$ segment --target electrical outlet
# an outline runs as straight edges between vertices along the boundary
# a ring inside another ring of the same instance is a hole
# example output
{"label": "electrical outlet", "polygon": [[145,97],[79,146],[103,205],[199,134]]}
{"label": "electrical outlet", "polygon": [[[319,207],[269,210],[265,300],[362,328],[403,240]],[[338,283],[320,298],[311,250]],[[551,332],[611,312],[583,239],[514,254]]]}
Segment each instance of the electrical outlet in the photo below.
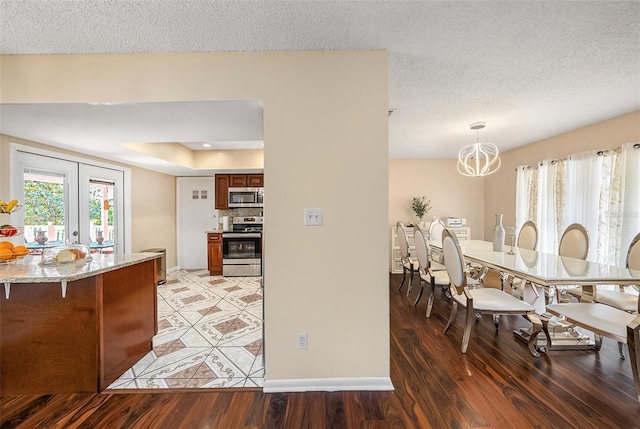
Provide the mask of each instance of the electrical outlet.
{"label": "electrical outlet", "polygon": [[321,226],[323,222],[322,208],[304,208],[304,226]]}
{"label": "electrical outlet", "polygon": [[298,344],[298,348],[301,349],[307,349],[308,347],[308,334],[306,333],[298,333],[297,336]]}

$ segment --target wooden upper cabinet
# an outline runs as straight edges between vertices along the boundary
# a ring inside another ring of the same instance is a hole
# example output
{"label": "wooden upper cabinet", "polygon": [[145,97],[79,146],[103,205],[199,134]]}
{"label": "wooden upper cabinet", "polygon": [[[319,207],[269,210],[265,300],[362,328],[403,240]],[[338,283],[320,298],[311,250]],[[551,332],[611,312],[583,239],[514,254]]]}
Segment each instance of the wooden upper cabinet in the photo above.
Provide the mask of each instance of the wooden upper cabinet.
{"label": "wooden upper cabinet", "polygon": [[249,174],[251,175],[247,175],[247,186],[252,187],[263,187],[264,185],[263,174]]}
{"label": "wooden upper cabinet", "polygon": [[229,187],[247,187],[247,175],[230,175],[229,178]]}
{"label": "wooden upper cabinet", "polygon": [[229,209],[228,204],[228,189],[231,187],[263,187],[264,185],[263,174],[217,174],[215,177],[215,208],[225,210]]}
{"label": "wooden upper cabinet", "polygon": [[215,175],[215,208],[224,210],[228,209],[228,197],[229,179],[229,175]]}

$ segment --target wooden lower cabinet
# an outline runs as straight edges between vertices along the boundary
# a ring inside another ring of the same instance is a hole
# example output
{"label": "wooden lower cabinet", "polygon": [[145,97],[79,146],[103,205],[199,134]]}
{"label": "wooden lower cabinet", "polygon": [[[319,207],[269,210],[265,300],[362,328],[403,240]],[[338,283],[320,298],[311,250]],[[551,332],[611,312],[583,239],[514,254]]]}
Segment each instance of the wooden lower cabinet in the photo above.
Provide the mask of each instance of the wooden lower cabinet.
{"label": "wooden lower cabinet", "polygon": [[222,233],[208,233],[207,236],[208,262],[208,269],[211,276],[218,275],[222,275],[223,264],[222,263]]}
{"label": "wooden lower cabinet", "polygon": [[152,338],[157,332],[157,279],[154,259],[86,278],[68,282],[65,299],[61,295],[60,283],[35,283],[13,284],[9,299],[0,298],[0,391],[2,395],[21,395],[86,392],[99,393],[152,350]]}

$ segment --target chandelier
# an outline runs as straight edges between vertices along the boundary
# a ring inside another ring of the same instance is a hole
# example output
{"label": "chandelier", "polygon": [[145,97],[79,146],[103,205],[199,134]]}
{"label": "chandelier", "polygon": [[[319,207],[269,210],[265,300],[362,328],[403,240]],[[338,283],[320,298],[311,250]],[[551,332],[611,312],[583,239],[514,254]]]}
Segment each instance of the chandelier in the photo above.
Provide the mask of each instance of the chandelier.
{"label": "chandelier", "polygon": [[464,147],[459,151],[458,158],[457,169],[459,173],[465,176],[476,177],[485,176],[494,173],[500,167],[501,163],[498,153],[498,149],[494,144],[488,143],[479,143],[479,130],[485,127],[485,122],[476,122],[470,124],[470,128],[477,131],[477,140],[475,144],[468,145]]}

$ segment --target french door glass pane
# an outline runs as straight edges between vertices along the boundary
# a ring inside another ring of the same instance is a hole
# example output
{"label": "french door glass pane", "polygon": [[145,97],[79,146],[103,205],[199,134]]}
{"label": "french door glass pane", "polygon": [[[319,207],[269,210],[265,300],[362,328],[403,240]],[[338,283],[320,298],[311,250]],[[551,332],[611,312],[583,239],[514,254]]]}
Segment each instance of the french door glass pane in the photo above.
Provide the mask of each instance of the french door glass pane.
{"label": "french door glass pane", "polygon": [[89,235],[91,240],[91,253],[113,253],[114,249],[114,239],[116,235],[114,219],[114,209],[115,199],[114,197],[115,187],[114,183],[100,181],[94,180],[90,180],[89,187],[89,205],[90,227]]}
{"label": "french door glass pane", "polygon": [[65,188],[64,183],[65,175],[61,173],[24,169],[24,241],[36,254],[45,246],[63,244],[68,236],[65,219]]}

